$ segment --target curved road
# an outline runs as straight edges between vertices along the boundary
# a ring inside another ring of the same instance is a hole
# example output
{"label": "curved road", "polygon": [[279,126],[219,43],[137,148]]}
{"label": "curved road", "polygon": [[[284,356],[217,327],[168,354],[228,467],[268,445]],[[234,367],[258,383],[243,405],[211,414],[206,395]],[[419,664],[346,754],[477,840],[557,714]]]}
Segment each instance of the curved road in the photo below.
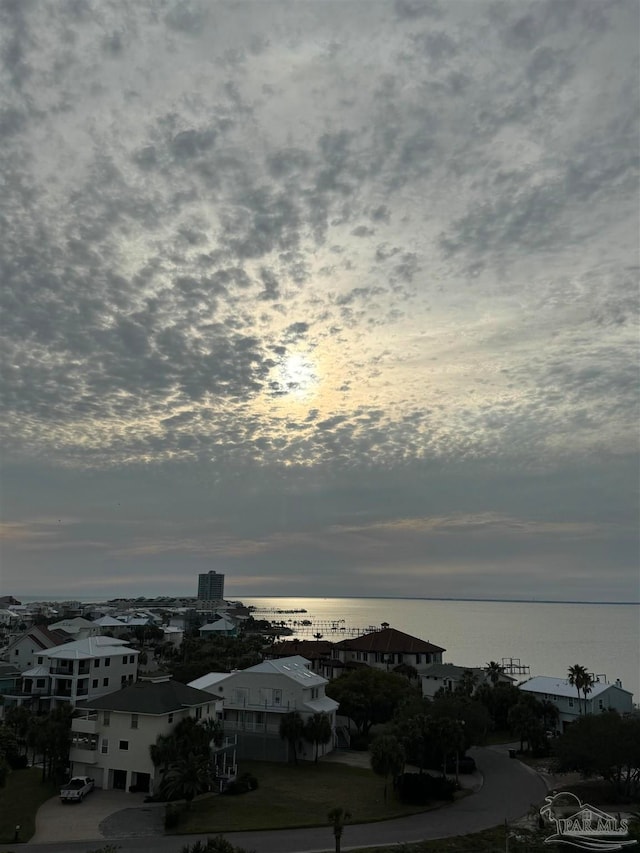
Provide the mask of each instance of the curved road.
{"label": "curved road", "polygon": [[[532,804],[540,804],[548,789],[540,776],[521,762],[509,759],[505,752],[490,748],[477,748],[473,753],[479,768],[484,775],[484,784],[480,791],[459,801],[454,805],[430,812],[373,824],[346,825],[342,841],[343,849],[434,839],[467,834],[496,826],[507,820],[512,821],[525,815]],[[305,853],[333,850],[333,838],[329,826],[304,829],[227,833],[226,837],[233,843],[261,853]],[[99,839],[92,842],[41,844],[28,844],[29,853],[85,853],[110,843],[118,844],[120,853],[135,853],[152,850],[156,853],[177,853],[184,845],[206,837],[189,835]],[[14,849],[11,845],[1,845],[0,850],[7,851]]]}

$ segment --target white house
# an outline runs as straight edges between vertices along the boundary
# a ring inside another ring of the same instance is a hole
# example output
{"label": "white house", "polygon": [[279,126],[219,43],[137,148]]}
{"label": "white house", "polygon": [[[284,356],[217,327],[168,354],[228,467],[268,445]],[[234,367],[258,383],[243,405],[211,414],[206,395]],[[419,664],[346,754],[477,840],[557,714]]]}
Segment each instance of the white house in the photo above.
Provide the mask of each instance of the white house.
{"label": "white house", "polygon": [[[280,738],[280,723],[284,715],[291,711],[298,711],[305,722],[314,713],[325,712],[329,717],[333,734],[329,743],[319,747],[319,755],[333,751],[335,739],[336,715],[338,703],[325,695],[326,679],[309,669],[309,661],[301,656],[266,661],[243,670],[230,673],[211,673],[189,683],[191,687],[204,690],[223,700],[224,726],[226,733],[238,733],[238,754],[240,758],[283,761],[288,759],[289,745]],[[311,759],[314,755],[314,747],[303,741],[301,757]]]}
{"label": "white house", "polygon": [[22,684],[23,704],[37,705],[39,710],[47,710],[63,703],[69,703],[75,706],[77,702],[111,693],[136,680],[138,667],[137,663],[139,652],[129,647],[125,641],[116,638],[97,636],[64,644],[57,647],[41,651],[36,657],[35,666],[22,673]]}
{"label": "white house", "polygon": [[[576,721],[584,710],[584,693],[578,698],[577,688],[567,680],[544,676],[535,676],[518,685],[519,689],[533,695],[539,700],[550,700],[559,710],[559,725],[562,731],[571,723]],[[586,713],[591,714],[601,713],[608,710],[614,710],[622,714],[633,711],[633,693],[622,688],[622,684],[618,679],[613,685],[603,680],[596,680],[587,694]]]}
{"label": "white house", "polygon": [[107,614],[95,620],[92,624],[99,628],[99,633],[103,635],[110,634],[116,637],[120,637],[131,632],[131,628],[122,620]]}
{"label": "white house", "polygon": [[46,650],[63,644],[74,639],[64,631],[53,630],[44,626],[34,626],[25,633],[20,635],[10,643],[5,652],[6,661],[21,671],[21,672],[37,664],[37,660]]}
{"label": "white house", "polygon": [[[197,720],[216,719],[219,702],[209,694],[167,678],[157,681],[141,681],[105,696],[82,703],[77,709],[80,715],[72,719],[70,759],[72,775],[91,775],[99,788],[129,790],[153,793],[160,782],[161,768],[154,767],[150,755],[150,749],[159,735],[167,736],[180,721],[190,716]],[[235,767],[228,766],[228,775],[235,775]]]}
{"label": "white house", "polygon": [[102,632],[101,627],[96,623],[79,616],[72,618],[64,619],[49,626],[51,630],[62,630],[71,635],[76,640],[78,640],[93,636],[99,636]]}

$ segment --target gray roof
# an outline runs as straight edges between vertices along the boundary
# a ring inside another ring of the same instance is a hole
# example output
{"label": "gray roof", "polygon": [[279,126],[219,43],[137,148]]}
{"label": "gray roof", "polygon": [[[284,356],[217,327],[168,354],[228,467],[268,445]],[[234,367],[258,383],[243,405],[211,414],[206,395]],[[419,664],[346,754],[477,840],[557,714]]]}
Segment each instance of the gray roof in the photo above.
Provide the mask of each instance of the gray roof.
{"label": "gray roof", "polygon": [[212,702],[211,694],[188,686],[174,680],[169,680],[158,683],[150,682],[138,682],[132,685],[101,697],[78,704],[78,709],[95,710],[103,710],[154,715],[160,715],[182,710],[186,708],[198,706]]}

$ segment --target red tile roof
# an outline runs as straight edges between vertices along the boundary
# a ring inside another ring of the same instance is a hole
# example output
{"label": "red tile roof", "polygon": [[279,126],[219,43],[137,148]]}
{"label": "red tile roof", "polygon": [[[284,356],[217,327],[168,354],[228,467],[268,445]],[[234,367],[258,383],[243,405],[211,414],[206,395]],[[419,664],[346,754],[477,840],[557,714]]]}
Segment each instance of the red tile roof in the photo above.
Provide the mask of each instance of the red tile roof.
{"label": "red tile roof", "polygon": [[304,640],[287,640],[273,644],[268,653],[268,657],[284,657],[294,655],[299,655],[311,660],[319,658],[325,658],[332,654],[334,644],[328,641]]}
{"label": "red tile roof", "polygon": [[446,651],[445,649],[392,628],[388,628],[351,639],[346,639],[335,644],[335,648],[343,650],[365,651],[389,653],[405,653],[409,654],[422,653],[434,653]]}

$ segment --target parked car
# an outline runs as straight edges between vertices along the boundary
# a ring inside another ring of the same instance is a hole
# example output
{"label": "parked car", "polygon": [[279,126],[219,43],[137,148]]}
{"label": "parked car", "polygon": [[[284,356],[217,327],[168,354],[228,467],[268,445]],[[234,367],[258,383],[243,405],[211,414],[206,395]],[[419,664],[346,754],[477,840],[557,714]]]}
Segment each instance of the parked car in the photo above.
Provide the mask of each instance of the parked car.
{"label": "parked car", "polygon": [[82,802],[85,796],[93,790],[95,783],[93,778],[86,776],[78,776],[70,779],[60,790],[60,797],[63,802],[76,801]]}

